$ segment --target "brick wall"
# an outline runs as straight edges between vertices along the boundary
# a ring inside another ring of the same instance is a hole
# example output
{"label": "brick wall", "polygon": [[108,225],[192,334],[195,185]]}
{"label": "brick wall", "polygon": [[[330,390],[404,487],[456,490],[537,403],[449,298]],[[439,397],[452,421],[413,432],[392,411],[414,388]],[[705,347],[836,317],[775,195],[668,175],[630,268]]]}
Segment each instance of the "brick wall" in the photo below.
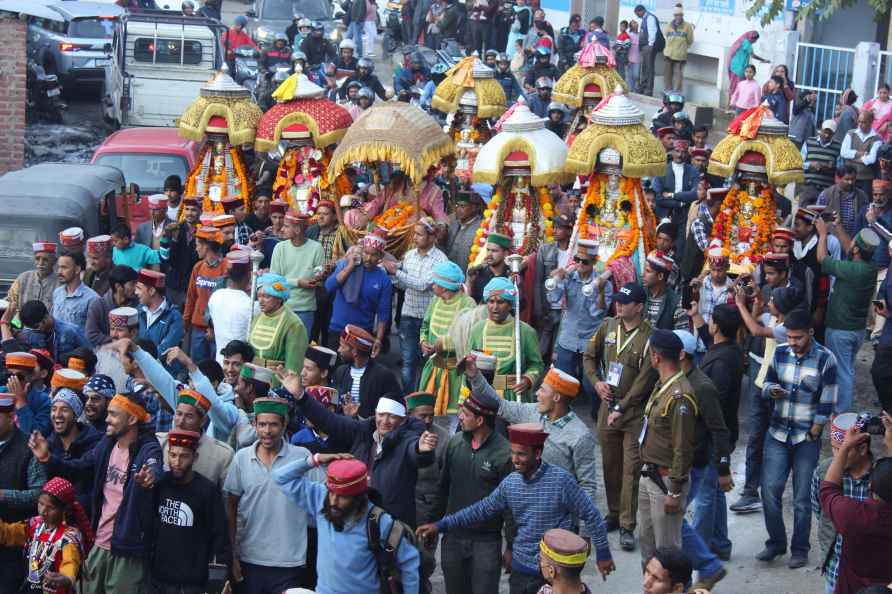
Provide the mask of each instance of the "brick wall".
{"label": "brick wall", "polygon": [[27,24],[16,15],[0,12],[0,174],[23,168],[24,164],[25,106],[26,98],[26,48]]}

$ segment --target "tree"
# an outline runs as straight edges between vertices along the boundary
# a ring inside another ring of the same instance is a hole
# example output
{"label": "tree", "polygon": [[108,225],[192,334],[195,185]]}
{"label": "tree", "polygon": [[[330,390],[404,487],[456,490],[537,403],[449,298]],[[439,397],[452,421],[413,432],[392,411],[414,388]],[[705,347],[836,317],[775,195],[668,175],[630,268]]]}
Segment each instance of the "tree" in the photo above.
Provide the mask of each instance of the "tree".
{"label": "tree", "polygon": [[[798,11],[797,19],[802,20],[810,18],[827,19],[838,10],[849,7],[855,4],[858,0],[802,0]],[[763,26],[768,24],[786,8],[786,0],[755,0],[746,13],[748,17],[761,16],[761,22]],[[892,0],[868,0],[868,4],[876,11],[876,20],[884,19],[892,9]]]}

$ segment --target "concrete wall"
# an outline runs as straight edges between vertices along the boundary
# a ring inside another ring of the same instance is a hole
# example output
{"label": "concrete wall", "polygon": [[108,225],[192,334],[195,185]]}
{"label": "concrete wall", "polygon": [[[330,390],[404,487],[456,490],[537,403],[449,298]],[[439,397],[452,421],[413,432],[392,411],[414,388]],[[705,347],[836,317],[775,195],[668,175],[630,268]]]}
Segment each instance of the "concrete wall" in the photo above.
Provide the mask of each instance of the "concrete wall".
{"label": "concrete wall", "polygon": [[0,174],[23,168],[24,164],[25,106],[26,96],[26,22],[6,13],[0,13],[0,123]]}

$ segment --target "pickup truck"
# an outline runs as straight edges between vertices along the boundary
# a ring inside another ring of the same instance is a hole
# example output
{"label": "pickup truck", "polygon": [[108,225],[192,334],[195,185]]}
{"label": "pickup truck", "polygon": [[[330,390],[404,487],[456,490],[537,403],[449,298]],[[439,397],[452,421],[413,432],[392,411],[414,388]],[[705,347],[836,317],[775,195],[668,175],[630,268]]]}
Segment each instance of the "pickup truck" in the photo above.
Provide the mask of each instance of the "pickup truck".
{"label": "pickup truck", "polygon": [[226,28],[217,21],[201,17],[187,17],[180,14],[163,11],[146,11],[124,15],[118,22],[111,42],[105,49],[110,61],[105,69],[104,89],[102,94],[104,117],[115,127],[151,126],[158,127],[172,127],[189,104],[199,96],[200,88],[224,64],[220,37]]}

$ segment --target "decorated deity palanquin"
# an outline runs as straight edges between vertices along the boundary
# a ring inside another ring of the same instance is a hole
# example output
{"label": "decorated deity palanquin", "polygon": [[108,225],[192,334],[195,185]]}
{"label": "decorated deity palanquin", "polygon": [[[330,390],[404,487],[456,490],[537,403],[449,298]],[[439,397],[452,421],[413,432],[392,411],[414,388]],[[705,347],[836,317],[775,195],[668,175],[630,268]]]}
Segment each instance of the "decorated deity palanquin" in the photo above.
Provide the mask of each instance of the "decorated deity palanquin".
{"label": "decorated deity palanquin", "polygon": [[227,197],[238,196],[250,210],[253,189],[252,180],[240,147],[254,142],[256,127],[262,115],[260,108],[255,104],[249,91],[235,83],[224,66],[200,91],[200,95],[184,112],[177,122],[180,135],[187,139],[202,143],[196,162],[186,179],[185,194],[202,198],[204,212],[223,212],[221,202]]}
{"label": "decorated deity palanquin", "polygon": [[644,114],[620,90],[610,96],[591,114],[591,122],[570,147],[565,169],[586,181],[588,186],[573,232],[571,250],[578,240],[597,243],[598,253],[597,270],[612,273],[615,287],[635,280],[641,275],[646,255],[655,245],[655,217],[644,197],[639,178],[664,176],[666,165],[665,152],[661,144],[642,124]]}
{"label": "decorated deity palanquin", "polygon": [[326,198],[334,200],[338,198],[327,176],[327,170],[334,147],[343,137],[353,121],[348,111],[343,107],[325,98],[323,89],[311,82],[302,72],[291,76],[279,86],[272,96],[278,101],[263,116],[258,124],[255,145],[256,151],[271,152],[284,149],[273,182],[273,197],[286,201],[292,209],[312,217],[320,200]]}
{"label": "decorated deity palanquin", "polygon": [[724,199],[712,229],[711,240],[719,240],[729,256],[733,273],[750,271],[770,249],[770,236],[777,222],[777,212],[775,202],[775,189],[803,180],[803,164],[800,152],[788,137],[788,126],[775,118],[767,107],[760,106],[746,111],[732,121],[728,129],[729,134],[717,144],[710,158],[708,170],[711,174],[732,178],[732,184]]}

